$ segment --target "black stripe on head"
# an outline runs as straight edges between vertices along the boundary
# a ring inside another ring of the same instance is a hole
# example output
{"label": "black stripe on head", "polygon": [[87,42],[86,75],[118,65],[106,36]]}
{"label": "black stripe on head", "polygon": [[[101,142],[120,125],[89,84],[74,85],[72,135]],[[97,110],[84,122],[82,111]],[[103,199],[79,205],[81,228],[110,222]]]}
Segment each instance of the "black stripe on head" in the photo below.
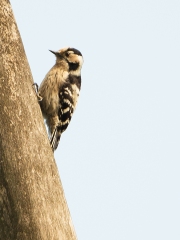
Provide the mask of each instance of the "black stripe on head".
{"label": "black stripe on head", "polygon": [[72,51],[77,55],[82,56],[81,52],[78,50],[74,48],[68,48],[68,51]]}
{"label": "black stripe on head", "polygon": [[76,71],[78,69],[79,65],[79,63],[73,63],[68,61],[69,69],[69,71]]}

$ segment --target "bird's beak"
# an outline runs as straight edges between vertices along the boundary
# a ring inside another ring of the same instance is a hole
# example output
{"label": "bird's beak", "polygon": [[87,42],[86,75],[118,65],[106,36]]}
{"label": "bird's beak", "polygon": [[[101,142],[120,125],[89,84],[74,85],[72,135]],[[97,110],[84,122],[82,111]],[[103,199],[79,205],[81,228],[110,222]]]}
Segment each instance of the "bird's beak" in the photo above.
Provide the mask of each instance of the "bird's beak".
{"label": "bird's beak", "polygon": [[50,50],[49,51],[51,52],[56,55],[57,55],[57,52]]}
{"label": "bird's beak", "polygon": [[60,58],[64,58],[63,57],[61,53],[57,51],[57,52],[50,50],[48,51],[52,52],[56,57]]}

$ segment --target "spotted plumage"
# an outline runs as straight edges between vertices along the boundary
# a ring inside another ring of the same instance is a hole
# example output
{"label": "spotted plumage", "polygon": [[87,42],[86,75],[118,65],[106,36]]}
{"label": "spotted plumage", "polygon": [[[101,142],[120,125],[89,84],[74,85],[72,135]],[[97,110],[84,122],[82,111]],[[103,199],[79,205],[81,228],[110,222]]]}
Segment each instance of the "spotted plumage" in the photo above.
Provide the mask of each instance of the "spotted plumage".
{"label": "spotted plumage", "polygon": [[71,48],[65,48],[55,52],[51,51],[56,57],[56,62],[54,66],[50,70],[45,77],[40,86],[37,95],[43,99],[39,103],[44,117],[49,130],[50,139],[50,143],[54,151],[57,148],[61,135],[67,128],[70,122],[75,109],[77,104],[78,99],[81,86],[81,69],[83,62],[83,58],[81,53],[77,49]]}

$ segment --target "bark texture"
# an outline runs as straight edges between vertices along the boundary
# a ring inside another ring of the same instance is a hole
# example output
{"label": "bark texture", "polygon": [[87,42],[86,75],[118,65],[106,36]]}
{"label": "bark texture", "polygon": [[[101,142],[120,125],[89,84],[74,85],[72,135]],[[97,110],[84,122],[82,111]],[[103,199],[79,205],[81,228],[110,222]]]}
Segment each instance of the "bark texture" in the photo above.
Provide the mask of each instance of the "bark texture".
{"label": "bark texture", "polygon": [[31,73],[17,26],[12,11],[11,6],[8,0],[1,0],[0,3],[0,240],[69,240],[77,239],[71,221],[71,219],[64,195],[53,153],[50,147],[41,112],[34,92],[32,86],[33,81]]}

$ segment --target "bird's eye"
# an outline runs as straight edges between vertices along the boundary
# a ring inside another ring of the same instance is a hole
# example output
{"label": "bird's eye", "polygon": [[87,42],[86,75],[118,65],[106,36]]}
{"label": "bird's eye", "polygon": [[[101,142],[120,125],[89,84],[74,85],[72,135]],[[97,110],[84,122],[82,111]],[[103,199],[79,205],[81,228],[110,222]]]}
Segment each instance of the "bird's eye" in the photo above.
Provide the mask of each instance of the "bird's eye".
{"label": "bird's eye", "polygon": [[74,52],[70,50],[66,53],[66,57],[68,57],[72,54],[74,54]]}

